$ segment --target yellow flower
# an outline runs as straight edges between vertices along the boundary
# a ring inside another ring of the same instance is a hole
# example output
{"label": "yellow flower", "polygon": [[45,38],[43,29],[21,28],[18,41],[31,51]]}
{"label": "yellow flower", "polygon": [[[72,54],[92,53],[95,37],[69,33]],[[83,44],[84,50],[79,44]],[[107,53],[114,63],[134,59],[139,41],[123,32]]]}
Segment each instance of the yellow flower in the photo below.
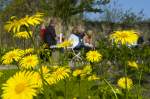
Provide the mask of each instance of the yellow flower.
{"label": "yellow flower", "polygon": [[92,71],[92,69],[90,65],[88,65],[84,67],[82,71],[82,73],[86,74],[90,74]]}
{"label": "yellow flower", "polygon": [[71,72],[70,69],[69,69],[65,67],[59,67],[54,71],[53,71],[51,75],[46,79],[47,81],[50,85],[53,84],[57,83],[57,82],[66,78],[69,77],[69,73]]}
{"label": "yellow flower", "polygon": [[66,48],[72,45],[72,42],[68,40],[67,40],[59,44],[56,45],[60,48]]}
{"label": "yellow flower", "polygon": [[[47,66],[42,66],[42,73],[45,74],[49,73],[50,71]],[[39,72],[41,72],[41,69],[39,69]]]}
{"label": "yellow flower", "polygon": [[33,32],[32,34],[32,31],[29,31],[30,34],[31,35],[29,36],[29,35],[27,31],[21,31],[23,32],[18,32],[14,34],[14,37],[27,39],[30,38],[30,36],[31,36],[32,36]]}
{"label": "yellow flower", "polygon": [[24,52],[25,56],[27,54],[30,54],[34,52],[34,49],[32,48],[27,48],[29,49],[25,49]]}
{"label": "yellow flower", "polygon": [[66,78],[69,77],[70,69],[69,69],[65,67],[60,67],[56,69],[52,74],[53,78],[54,76],[57,81],[58,79],[58,81]]}
{"label": "yellow flower", "polygon": [[2,58],[2,62],[3,60],[2,64],[10,64],[14,61],[18,61],[23,55],[23,50],[18,49],[14,49],[14,50],[7,52]]}
{"label": "yellow flower", "polygon": [[137,32],[136,32],[132,30],[125,30],[123,31],[117,31],[110,35],[110,39],[115,41],[114,42],[114,43],[126,45],[126,44],[131,45],[137,42],[138,38]]}
{"label": "yellow flower", "polygon": [[[38,87],[42,89],[43,85],[42,79],[40,73],[41,73],[41,69],[39,69],[39,72],[35,72],[34,75],[35,80],[37,83]],[[46,67],[48,66],[42,66],[42,73],[43,79],[47,81],[47,77],[48,78],[50,74],[49,72],[50,70]]]}
{"label": "yellow flower", "polygon": [[37,95],[37,89],[36,91],[37,85],[33,76],[31,76],[35,73],[27,71],[22,71],[24,72],[19,72],[17,73],[12,77],[7,80],[5,84],[3,84],[2,91],[3,89],[2,98],[5,99],[32,99],[34,98],[32,97]]}
{"label": "yellow flower", "polygon": [[38,88],[42,88],[43,86],[41,75],[40,76],[39,72],[35,72],[33,76],[35,81],[36,83],[37,81],[36,85],[37,83]]}
{"label": "yellow flower", "polygon": [[95,80],[99,80],[100,78],[94,74],[88,77],[89,82],[90,81]]}
{"label": "yellow flower", "polygon": [[98,62],[102,59],[102,55],[97,51],[90,51],[86,53],[86,59],[91,62]]}
{"label": "yellow flower", "polygon": [[19,65],[24,68],[29,69],[33,68],[38,65],[39,62],[38,59],[37,55],[30,55],[25,57],[19,62]]}
{"label": "yellow flower", "polygon": [[76,77],[81,75],[82,74],[82,70],[76,69],[78,70],[73,71],[73,76],[75,76]]}
{"label": "yellow flower", "polygon": [[138,64],[134,61],[128,61],[128,66],[138,69]]}
{"label": "yellow flower", "polygon": [[133,83],[132,79],[131,79],[127,77],[123,77],[119,79],[117,83],[119,87],[122,87],[120,88],[127,89],[125,88],[130,89],[131,89],[133,85]]}
{"label": "yellow flower", "polygon": [[11,20],[7,22],[6,21],[5,29],[9,32],[11,32],[12,30],[13,33],[20,32],[21,27],[25,26],[28,27],[31,25],[32,26],[34,26],[40,24],[43,20],[42,21],[43,14],[42,13],[38,13],[34,15],[33,15],[29,17],[30,16],[25,16],[25,17],[21,19],[17,19],[17,18],[13,16],[13,18],[11,18]]}
{"label": "yellow flower", "polygon": [[76,69],[75,72],[74,70],[72,75],[76,77],[78,76],[83,78],[90,74],[92,71],[91,67],[92,66],[89,65],[85,66],[82,70],[80,69]]}

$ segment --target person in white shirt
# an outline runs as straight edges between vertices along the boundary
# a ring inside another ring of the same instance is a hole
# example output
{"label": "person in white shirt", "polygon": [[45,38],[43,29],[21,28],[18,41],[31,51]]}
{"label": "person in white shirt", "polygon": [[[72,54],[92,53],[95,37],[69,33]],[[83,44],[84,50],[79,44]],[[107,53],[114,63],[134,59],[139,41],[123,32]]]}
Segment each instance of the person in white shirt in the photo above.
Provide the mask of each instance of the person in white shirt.
{"label": "person in white shirt", "polygon": [[82,49],[82,48],[86,50],[90,50],[92,48],[89,46],[84,45],[84,39],[83,39],[85,35],[83,31],[80,31],[80,27],[78,26],[76,27],[74,27],[72,32],[69,38],[69,39],[72,43],[72,46],[70,46],[74,49],[78,50]]}

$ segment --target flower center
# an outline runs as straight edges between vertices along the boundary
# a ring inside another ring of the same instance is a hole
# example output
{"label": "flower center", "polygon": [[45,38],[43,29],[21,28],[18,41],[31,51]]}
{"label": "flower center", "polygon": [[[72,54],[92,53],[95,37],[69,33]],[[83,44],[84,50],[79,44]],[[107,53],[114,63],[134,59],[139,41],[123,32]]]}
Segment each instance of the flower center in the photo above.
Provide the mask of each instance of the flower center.
{"label": "flower center", "polygon": [[20,83],[16,85],[15,90],[16,93],[19,94],[25,90],[26,86],[26,84],[24,83]]}
{"label": "flower center", "polygon": [[27,62],[28,63],[32,63],[34,61],[32,59],[28,59]]}
{"label": "flower center", "polygon": [[12,58],[16,56],[17,55],[13,53],[9,55],[9,58]]}
{"label": "flower center", "polygon": [[95,58],[97,56],[94,52],[91,56],[93,57],[91,58]]}
{"label": "flower center", "polygon": [[128,36],[128,35],[124,33],[124,35],[122,32],[121,37],[123,38],[127,38]]}

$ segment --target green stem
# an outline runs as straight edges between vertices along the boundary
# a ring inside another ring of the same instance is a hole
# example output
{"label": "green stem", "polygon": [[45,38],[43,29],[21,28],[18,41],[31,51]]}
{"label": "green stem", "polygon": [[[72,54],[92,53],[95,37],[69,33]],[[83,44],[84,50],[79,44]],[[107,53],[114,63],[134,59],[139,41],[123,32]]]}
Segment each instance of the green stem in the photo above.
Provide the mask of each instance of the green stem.
{"label": "green stem", "polygon": [[109,86],[114,94],[115,98],[116,99],[118,99],[117,95],[114,89],[110,83],[105,79],[104,78],[105,83]]}
{"label": "green stem", "polygon": [[40,72],[39,73],[41,77],[44,90],[44,95],[45,99],[49,99],[49,96],[47,92],[47,88],[45,82],[43,75],[42,65],[40,65]]}
{"label": "green stem", "polygon": [[141,89],[140,91],[141,83],[142,75],[143,67],[140,72],[139,70],[139,75],[138,88],[138,99],[139,99],[139,95],[141,94]]}
{"label": "green stem", "polygon": [[26,27],[25,27],[28,34],[30,38],[34,48],[36,48],[36,45],[33,38],[30,33],[28,28]]}
{"label": "green stem", "polygon": [[127,66],[125,62],[125,71],[124,69],[125,73],[125,87],[126,87],[125,91],[125,95],[126,99],[128,99],[128,94],[127,81]]}
{"label": "green stem", "polygon": [[65,99],[67,99],[67,82],[65,78],[64,83],[65,81],[64,85],[65,83],[64,87],[65,85]]}
{"label": "green stem", "polygon": [[81,84],[80,79],[78,85],[79,83],[79,98],[81,98]]}

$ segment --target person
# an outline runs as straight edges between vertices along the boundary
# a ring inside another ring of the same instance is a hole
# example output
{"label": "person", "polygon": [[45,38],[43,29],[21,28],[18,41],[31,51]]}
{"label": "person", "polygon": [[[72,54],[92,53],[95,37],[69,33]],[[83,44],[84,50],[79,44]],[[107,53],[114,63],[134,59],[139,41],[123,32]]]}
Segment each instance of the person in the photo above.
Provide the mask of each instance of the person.
{"label": "person", "polygon": [[71,36],[70,34],[69,40],[72,41],[72,47],[74,50],[78,50],[82,49],[82,48],[86,50],[90,50],[91,48],[89,46],[85,46],[83,42],[83,37],[84,39],[85,34],[82,28],[80,27],[82,26],[75,26],[72,31]]}
{"label": "person", "polygon": [[93,48],[92,39],[92,31],[89,30],[89,32],[88,30],[86,34],[85,32],[85,35],[83,39],[83,41],[84,45],[89,47]]}
{"label": "person", "polygon": [[141,47],[142,44],[143,46],[144,41],[144,37],[142,36],[140,32],[138,32],[137,35],[139,36],[136,43],[138,44],[134,47]]}
{"label": "person", "polygon": [[57,37],[55,31],[56,19],[51,19],[50,22],[49,26],[46,28],[45,33],[44,41],[49,47],[53,45],[56,45],[57,43],[57,38],[56,40]]}
{"label": "person", "polygon": [[80,42],[79,38],[77,34],[77,27],[74,27],[72,30],[72,32],[69,38],[70,39],[68,40],[72,42],[72,46],[70,46],[74,49],[77,45],[78,47],[78,45]]}
{"label": "person", "polygon": [[40,37],[42,41],[44,41],[44,37],[46,30],[45,24],[43,23],[42,22],[40,29]]}

